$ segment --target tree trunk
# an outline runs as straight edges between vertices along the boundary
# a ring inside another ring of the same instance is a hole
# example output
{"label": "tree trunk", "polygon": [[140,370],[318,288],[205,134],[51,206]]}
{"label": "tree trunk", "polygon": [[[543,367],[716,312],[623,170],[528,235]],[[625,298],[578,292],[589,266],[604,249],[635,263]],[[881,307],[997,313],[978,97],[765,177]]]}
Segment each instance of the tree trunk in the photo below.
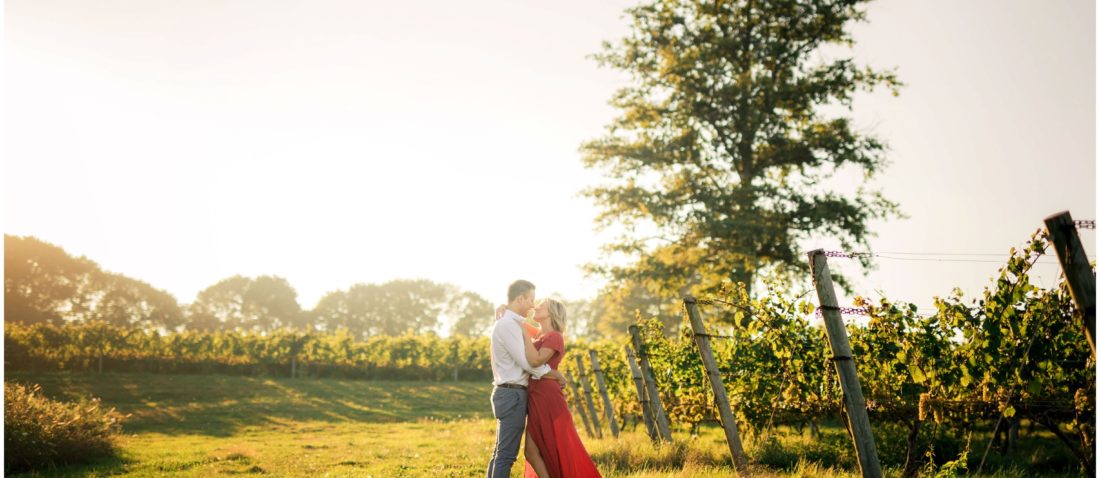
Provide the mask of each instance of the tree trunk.
{"label": "tree trunk", "polygon": [[1020,420],[1017,418],[1012,421],[1007,431],[1006,450],[1007,452],[1015,451],[1017,447],[1016,448],[1019,432],[1020,424]]}
{"label": "tree trunk", "polygon": [[916,477],[920,469],[920,459],[919,452],[917,451],[920,426],[921,423],[919,418],[914,420],[910,425],[910,432],[907,438],[907,445],[906,460],[902,477],[904,478]]}
{"label": "tree trunk", "polygon": [[453,376],[453,381],[457,382],[459,378],[459,367],[458,346],[458,342],[455,342],[452,348],[453,349],[454,357],[453,361],[454,365]]}
{"label": "tree trunk", "polygon": [[1079,450],[1060,429],[1057,423],[1044,419],[1040,419],[1040,424],[1055,434],[1078,459],[1088,476],[1093,477],[1096,471],[1093,465],[1091,457]]}

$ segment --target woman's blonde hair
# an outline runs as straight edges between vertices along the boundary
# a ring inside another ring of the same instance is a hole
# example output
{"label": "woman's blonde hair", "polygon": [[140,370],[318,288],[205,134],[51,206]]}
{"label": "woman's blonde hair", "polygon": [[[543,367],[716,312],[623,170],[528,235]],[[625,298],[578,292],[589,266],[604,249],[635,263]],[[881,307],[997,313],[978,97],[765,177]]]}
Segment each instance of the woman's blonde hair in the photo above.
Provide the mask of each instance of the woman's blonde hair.
{"label": "woman's blonde hair", "polygon": [[565,326],[566,312],[565,306],[559,301],[552,299],[547,299],[549,316],[551,320],[551,326],[560,333],[564,333]]}

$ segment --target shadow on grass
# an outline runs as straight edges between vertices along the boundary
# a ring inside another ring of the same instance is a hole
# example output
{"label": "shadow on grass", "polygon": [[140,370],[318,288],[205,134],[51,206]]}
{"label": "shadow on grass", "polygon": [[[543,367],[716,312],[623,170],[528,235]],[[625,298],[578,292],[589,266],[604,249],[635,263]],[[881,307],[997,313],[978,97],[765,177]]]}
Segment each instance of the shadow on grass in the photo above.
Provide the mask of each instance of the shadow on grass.
{"label": "shadow on grass", "polygon": [[379,423],[409,422],[428,417],[443,419],[488,417],[492,414],[489,402],[490,385],[482,382],[383,382],[322,379],[293,379],[215,375],[104,374],[62,373],[37,374],[11,373],[6,378],[10,381],[39,383],[47,396],[71,401],[89,395],[100,397],[104,406],[113,407],[130,417],[122,424],[126,433],[196,434],[216,436],[230,436],[247,427],[273,427],[288,426],[295,422],[356,422]]}
{"label": "shadow on grass", "polygon": [[5,474],[5,476],[29,478],[34,477],[50,478],[67,477],[82,477],[91,475],[102,476],[108,476],[120,474],[126,471],[127,467],[136,463],[134,460],[119,456],[101,458],[86,464],[57,467],[52,469],[33,471],[11,474]]}

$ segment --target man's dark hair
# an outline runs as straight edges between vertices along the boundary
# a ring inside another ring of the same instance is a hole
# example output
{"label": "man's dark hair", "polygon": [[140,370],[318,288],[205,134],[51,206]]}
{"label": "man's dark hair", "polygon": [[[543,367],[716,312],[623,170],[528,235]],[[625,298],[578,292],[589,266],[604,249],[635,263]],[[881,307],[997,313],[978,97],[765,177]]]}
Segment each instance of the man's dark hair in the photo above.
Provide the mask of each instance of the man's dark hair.
{"label": "man's dark hair", "polygon": [[511,284],[508,289],[508,302],[510,303],[530,291],[535,289],[535,285],[529,281],[523,280],[517,280]]}

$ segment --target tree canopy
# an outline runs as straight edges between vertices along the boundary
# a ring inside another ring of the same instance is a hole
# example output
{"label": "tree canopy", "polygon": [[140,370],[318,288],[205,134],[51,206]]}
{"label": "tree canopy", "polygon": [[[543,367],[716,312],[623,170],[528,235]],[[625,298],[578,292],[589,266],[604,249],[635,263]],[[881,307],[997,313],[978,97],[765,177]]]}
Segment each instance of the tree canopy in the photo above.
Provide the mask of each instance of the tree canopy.
{"label": "tree canopy", "polygon": [[181,323],[182,313],[175,298],[170,294],[139,280],[104,271],[93,261],[84,257],[73,257],[57,246],[29,236],[24,237],[4,235],[5,259],[5,320],[27,324],[49,323],[57,325],[73,321],[85,321],[96,320],[117,325],[152,327],[175,327]]}
{"label": "tree canopy", "polygon": [[469,336],[484,334],[493,319],[493,304],[479,295],[456,286],[423,279],[390,281],[383,284],[358,284],[326,294],[312,310],[303,310],[299,304],[297,291],[286,278],[267,275],[252,277],[237,275],[221,280],[199,292],[192,303],[182,307],[175,297],[140,280],[103,270],[91,259],[72,256],[59,247],[34,238],[5,235],[5,321],[27,324],[107,323],[112,325],[169,331],[191,330],[255,332],[269,334],[287,330],[330,331],[344,330],[358,337],[393,336],[435,332],[443,321],[449,321],[451,334]]}
{"label": "tree canopy", "polygon": [[[604,135],[582,145],[585,166],[604,171],[606,181],[585,191],[600,206],[599,225],[621,228],[622,235],[605,248],[609,256],[630,258],[626,265],[611,261],[590,266],[590,271],[611,278],[611,287],[638,286],[667,300],[689,291],[715,291],[725,282],[743,282],[751,289],[762,274],[788,281],[806,272],[806,260],[798,242],[817,236],[829,236],[846,248],[868,248],[871,220],[900,216],[898,206],[868,184],[885,167],[887,146],[871,133],[860,131],[846,115],[857,91],[886,87],[896,94],[901,85],[893,72],[862,66],[844,53],[853,43],[847,26],[864,19],[863,0],[718,1],[661,0],[647,2],[626,11],[631,24],[630,33],[595,56],[600,65],[628,73],[631,81],[610,99],[619,114],[607,127]],[[829,180],[848,171],[859,175],[863,182],[844,191],[829,188]]]}

